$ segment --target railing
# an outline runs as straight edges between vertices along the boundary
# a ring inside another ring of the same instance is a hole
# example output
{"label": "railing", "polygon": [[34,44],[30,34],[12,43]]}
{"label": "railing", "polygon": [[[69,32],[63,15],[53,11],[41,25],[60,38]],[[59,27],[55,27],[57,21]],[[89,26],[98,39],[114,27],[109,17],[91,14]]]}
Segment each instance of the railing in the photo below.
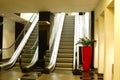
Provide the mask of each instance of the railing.
{"label": "railing", "polygon": [[[0,69],[8,69],[12,67],[13,67],[13,66],[15,63],[20,54],[28,39],[34,28],[38,21],[39,17],[39,15],[37,14],[33,16],[35,17],[31,19],[33,20],[31,21],[33,21],[29,29],[27,30],[29,31],[24,30],[26,31],[25,34],[25,35],[17,48],[12,56],[9,61],[0,65]],[[21,34],[22,34],[22,33],[21,32]],[[5,49],[5,48],[4,47],[4,49]]]}
{"label": "railing", "polygon": [[78,69],[79,69],[79,57],[78,46],[76,44],[78,40],[78,35],[76,34],[78,34],[79,20],[79,15],[80,14],[76,13],[75,18],[75,23],[74,36],[74,49],[73,62],[73,70]]}
{"label": "railing", "polygon": [[[51,37],[50,41],[50,45],[54,45],[53,46],[51,56],[49,64],[46,68],[49,70],[52,70],[50,71],[54,70],[55,65],[58,52],[59,45],[62,31],[63,25],[65,14],[66,13],[58,13],[57,15],[56,13],[56,17],[55,21],[57,22],[54,22],[54,26],[52,27],[55,29],[52,30],[53,34],[52,32],[50,39]],[[52,46],[50,46],[50,47],[51,47]]]}
{"label": "railing", "polygon": [[52,32],[50,36],[50,39],[49,44],[50,42],[49,50],[51,50],[54,43],[55,38],[58,31],[58,28],[61,17],[61,15],[62,14],[59,13],[55,14],[53,27],[51,31]]}

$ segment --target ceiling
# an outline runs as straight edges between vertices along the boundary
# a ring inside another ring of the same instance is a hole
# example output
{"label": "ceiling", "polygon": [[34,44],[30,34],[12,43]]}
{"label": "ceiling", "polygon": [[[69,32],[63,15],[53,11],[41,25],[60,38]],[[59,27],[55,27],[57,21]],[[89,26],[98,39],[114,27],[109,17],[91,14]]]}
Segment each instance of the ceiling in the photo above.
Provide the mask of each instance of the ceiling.
{"label": "ceiling", "polygon": [[0,13],[1,15],[5,15],[11,13],[28,13],[35,12],[44,11],[59,12],[80,12],[93,11],[98,3],[100,1],[98,0],[0,0]]}

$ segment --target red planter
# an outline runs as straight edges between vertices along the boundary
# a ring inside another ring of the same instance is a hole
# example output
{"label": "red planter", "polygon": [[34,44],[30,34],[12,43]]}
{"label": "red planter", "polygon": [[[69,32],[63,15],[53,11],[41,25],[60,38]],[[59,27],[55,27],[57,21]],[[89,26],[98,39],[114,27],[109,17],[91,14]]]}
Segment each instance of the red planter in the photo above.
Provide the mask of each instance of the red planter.
{"label": "red planter", "polygon": [[85,71],[89,71],[90,69],[91,63],[92,51],[92,47],[90,46],[83,46],[82,49],[82,57],[83,69]]}

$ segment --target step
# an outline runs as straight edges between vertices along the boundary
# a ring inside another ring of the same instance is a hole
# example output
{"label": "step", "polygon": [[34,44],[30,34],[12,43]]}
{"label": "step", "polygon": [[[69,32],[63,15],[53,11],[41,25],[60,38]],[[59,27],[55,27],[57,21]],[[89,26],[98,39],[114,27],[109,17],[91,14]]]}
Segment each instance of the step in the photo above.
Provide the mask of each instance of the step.
{"label": "step", "polygon": [[65,18],[64,22],[74,22],[74,17],[72,16],[73,17],[69,16],[67,17],[66,15]]}
{"label": "step", "polygon": [[74,44],[75,43],[68,41],[70,42],[66,42],[64,41],[60,43],[60,46],[64,45],[62,46],[66,45],[67,47],[68,45],[73,46]]}
{"label": "step", "polygon": [[61,39],[69,38],[70,39],[74,39],[74,37],[73,33],[62,33]]}
{"label": "step", "polygon": [[61,42],[61,44],[68,43],[66,44],[71,44],[72,47],[73,43],[72,39],[68,40],[69,41],[65,40],[67,41],[64,40],[61,40],[60,44]]}
{"label": "step", "polygon": [[74,36],[74,33],[70,32],[72,33],[68,32],[63,32],[61,36],[62,37],[66,38],[64,37],[68,38],[72,38],[73,40]]}
{"label": "step", "polygon": [[32,38],[33,39],[37,39],[37,35],[32,35],[28,38],[31,39]]}
{"label": "step", "polygon": [[66,17],[65,18],[64,22],[75,22],[74,17],[68,17],[70,18]]}
{"label": "step", "polygon": [[61,62],[62,63],[72,63],[73,62],[73,58],[59,58],[58,56],[57,61],[57,63]]}
{"label": "step", "polygon": [[67,26],[65,25],[72,27],[76,25],[74,23],[76,22],[64,22],[63,26]]}
{"label": "step", "polygon": [[72,71],[72,68],[62,68],[56,67],[55,70],[59,70],[62,71],[63,69],[63,71],[67,70],[68,71]]}
{"label": "step", "polygon": [[32,42],[27,42],[25,46],[28,45],[32,45],[33,47],[33,45],[35,42],[36,41]]}
{"label": "step", "polygon": [[65,68],[72,68],[72,66],[73,68],[72,63],[56,63],[56,67]]}
{"label": "step", "polygon": [[35,51],[36,50],[27,49],[23,49],[22,53],[26,53],[31,54],[32,52],[32,55]]}
{"label": "step", "polygon": [[31,63],[21,63],[21,66],[24,67],[29,65]]}
{"label": "step", "polygon": [[70,33],[70,32],[74,32],[74,29],[68,28],[63,28],[63,30]]}
{"label": "step", "polygon": [[62,48],[65,49],[63,48],[73,49],[74,46],[64,45],[63,45],[58,48]]}
{"label": "step", "polygon": [[61,53],[64,54],[62,53],[67,54],[73,54],[73,51],[65,51],[59,50],[58,53]]}
{"label": "step", "polygon": [[27,54],[22,54],[22,57],[27,58],[27,57],[31,57],[32,58],[34,54],[25,53]]}
{"label": "step", "polygon": [[74,33],[75,32],[64,31],[63,33],[62,31],[62,36],[65,34],[69,34],[69,36],[73,35]]}
{"label": "step", "polygon": [[27,63],[30,63],[32,59],[33,58],[23,58],[22,57],[21,62]]}
{"label": "step", "polygon": [[67,58],[65,57],[69,58],[73,58],[73,54],[68,54],[58,53],[57,57],[60,58]]}
{"label": "step", "polygon": [[74,40],[72,39],[66,38],[68,39],[63,38],[65,39],[61,39],[61,43],[64,42],[72,42],[72,44]]}
{"label": "step", "polygon": [[60,47],[59,52],[73,52],[73,49],[62,49],[64,48],[61,49]]}
{"label": "step", "polygon": [[30,41],[30,43],[34,43],[36,40],[36,38],[31,38],[28,40],[28,44]]}
{"label": "step", "polygon": [[33,42],[29,43],[26,43],[26,44],[24,48],[26,48],[30,49],[34,48],[34,44],[36,43],[31,43]]}
{"label": "step", "polygon": [[74,30],[74,27],[72,26],[67,26],[67,25],[63,27],[63,30],[67,30],[66,29],[70,30]]}

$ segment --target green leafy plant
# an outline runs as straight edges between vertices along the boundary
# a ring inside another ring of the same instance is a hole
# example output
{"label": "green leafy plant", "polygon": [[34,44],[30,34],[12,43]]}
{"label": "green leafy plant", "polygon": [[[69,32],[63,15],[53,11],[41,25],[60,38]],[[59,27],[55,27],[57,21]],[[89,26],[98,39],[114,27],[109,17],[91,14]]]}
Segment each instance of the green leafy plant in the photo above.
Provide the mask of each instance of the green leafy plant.
{"label": "green leafy plant", "polygon": [[90,39],[86,37],[82,38],[80,38],[80,40],[76,43],[78,44],[82,44],[84,46],[89,46],[93,44],[95,41],[96,43],[96,40]]}

